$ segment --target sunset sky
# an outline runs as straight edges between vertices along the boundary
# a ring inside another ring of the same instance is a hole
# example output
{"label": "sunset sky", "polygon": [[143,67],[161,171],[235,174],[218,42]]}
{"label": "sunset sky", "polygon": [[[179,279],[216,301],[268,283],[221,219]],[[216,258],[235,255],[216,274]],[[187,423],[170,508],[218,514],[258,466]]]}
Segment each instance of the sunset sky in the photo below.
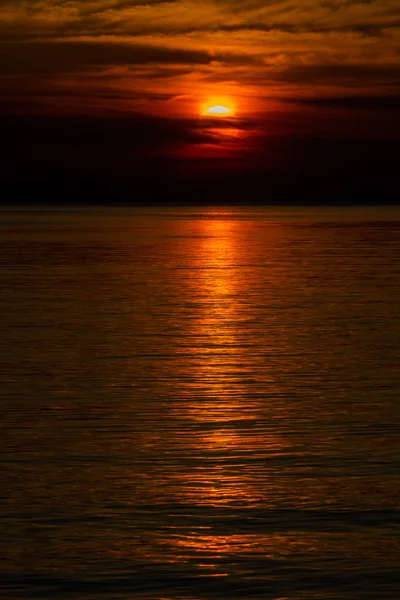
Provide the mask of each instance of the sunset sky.
{"label": "sunset sky", "polygon": [[[74,170],[81,168],[126,172],[161,161],[190,165],[190,169],[240,168],[257,170],[286,169],[289,161],[295,172],[311,167],[320,173],[337,156],[342,168],[350,169],[342,151],[348,152],[348,158],[361,151],[373,165],[384,154],[386,167],[400,139],[400,10],[398,0],[332,0],[328,1],[214,0],[136,1],[128,0],[3,0],[0,10],[0,116],[7,143],[6,168],[17,176],[34,154],[35,169],[57,169],[60,164]],[[211,117],[205,110],[215,104],[228,107],[231,113],[227,118]]]}

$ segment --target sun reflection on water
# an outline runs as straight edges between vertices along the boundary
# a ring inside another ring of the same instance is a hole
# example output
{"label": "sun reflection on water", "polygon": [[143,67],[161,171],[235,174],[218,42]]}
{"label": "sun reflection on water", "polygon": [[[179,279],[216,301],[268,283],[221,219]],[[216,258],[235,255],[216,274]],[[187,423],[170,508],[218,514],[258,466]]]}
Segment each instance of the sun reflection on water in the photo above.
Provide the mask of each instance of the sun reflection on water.
{"label": "sun reflection on water", "polygon": [[225,506],[250,506],[261,502],[265,491],[261,490],[251,462],[263,460],[267,452],[279,452],[283,445],[282,440],[270,430],[267,435],[261,425],[260,415],[265,399],[258,397],[254,391],[267,382],[273,386],[273,379],[266,373],[260,373],[257,367],[258,355],[247,335],[246,320],[246,296],[249,292],[249,282],[244,274],[241,255],[244,223],[224,211],[199,220],[199,242],[192,260],[196,268],[196,277],[189,289],[189,295],[197,307],[190,326],[192,358],[188,366],[187,392],[181,416],[187,423],[191,433],[190,438],[185,437],[185,444],[190,444],[197,459],[196,467],[186,471],[182,491],[185,500],[212,507]]}

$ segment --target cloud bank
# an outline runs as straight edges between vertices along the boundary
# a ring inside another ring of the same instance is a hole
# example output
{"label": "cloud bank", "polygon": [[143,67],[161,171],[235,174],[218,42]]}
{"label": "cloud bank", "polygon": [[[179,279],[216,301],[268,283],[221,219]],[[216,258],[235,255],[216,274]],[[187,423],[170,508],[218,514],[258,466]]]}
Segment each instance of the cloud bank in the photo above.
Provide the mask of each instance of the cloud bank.
{"label": "cloud bank", "polygon": [[[238,98],[244,113],[263,111],[267,101],[276,98],[294,98],[360,96],[398,96],[400,92],[400,10],[397,0],[332,0],[323,2],[308,0],[299,3],[292,0],[206,0],[202,2],[191,0],[84,0],[4,0],[0,9],[0,83],[8,104],[11,98],[41,98],[43,103],[57,105],[54,97],[77,95],[82,109],[85,93],[89,109],[108,92],[115,98],[114,109],[124,110],[126,99],[132,94],[133,108],[151,111],[151,106],[145,103],[151,94],[165,96],[165,107],[158,105],[156,110],[179,111],[179,106],[173,106],[173,98],[185,98],[181,111],[192,115],[198,98],[215,93],[233,94]],[[119,107],[116,96],[119,92],[122,98]]]}

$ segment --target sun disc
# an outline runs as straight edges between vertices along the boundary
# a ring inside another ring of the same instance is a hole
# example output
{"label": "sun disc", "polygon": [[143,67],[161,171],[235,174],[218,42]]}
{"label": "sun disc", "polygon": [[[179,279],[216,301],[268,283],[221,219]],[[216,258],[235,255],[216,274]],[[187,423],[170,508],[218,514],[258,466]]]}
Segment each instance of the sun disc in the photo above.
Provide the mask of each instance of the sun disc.
{"label": "sun disc", "polygon": [[232,110],[226,106],[220,105],[212,105],[214,106],[210,106],[205,109],[203,114],[207,116],[213,116],[224,117],[232,115]]}

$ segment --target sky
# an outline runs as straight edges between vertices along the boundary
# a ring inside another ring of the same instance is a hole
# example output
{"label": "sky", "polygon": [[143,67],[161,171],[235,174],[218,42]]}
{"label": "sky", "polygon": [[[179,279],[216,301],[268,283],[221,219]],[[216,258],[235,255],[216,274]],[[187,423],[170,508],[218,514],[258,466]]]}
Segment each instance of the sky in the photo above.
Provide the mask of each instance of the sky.
{"label": "sky", "polygon": [[[300,2],[291,0],[119,0],[3,0],[0,9],[0,121],[3,131],[2,164],[9,181],[23,178],[69,176],[131,178],[144,172],[207,177],[244,175],[248,181],[273,181],[279,188],[279,178],[317,178],[323,186],[324,177],[359,182],[370,178],[374,170],[374,183],[394,177],[395,157],[400,139],[400,9],[398,0],[304,0]],[[208,115],[204,111],[215,104],[229,107],[231,113],[226,119]]]}

